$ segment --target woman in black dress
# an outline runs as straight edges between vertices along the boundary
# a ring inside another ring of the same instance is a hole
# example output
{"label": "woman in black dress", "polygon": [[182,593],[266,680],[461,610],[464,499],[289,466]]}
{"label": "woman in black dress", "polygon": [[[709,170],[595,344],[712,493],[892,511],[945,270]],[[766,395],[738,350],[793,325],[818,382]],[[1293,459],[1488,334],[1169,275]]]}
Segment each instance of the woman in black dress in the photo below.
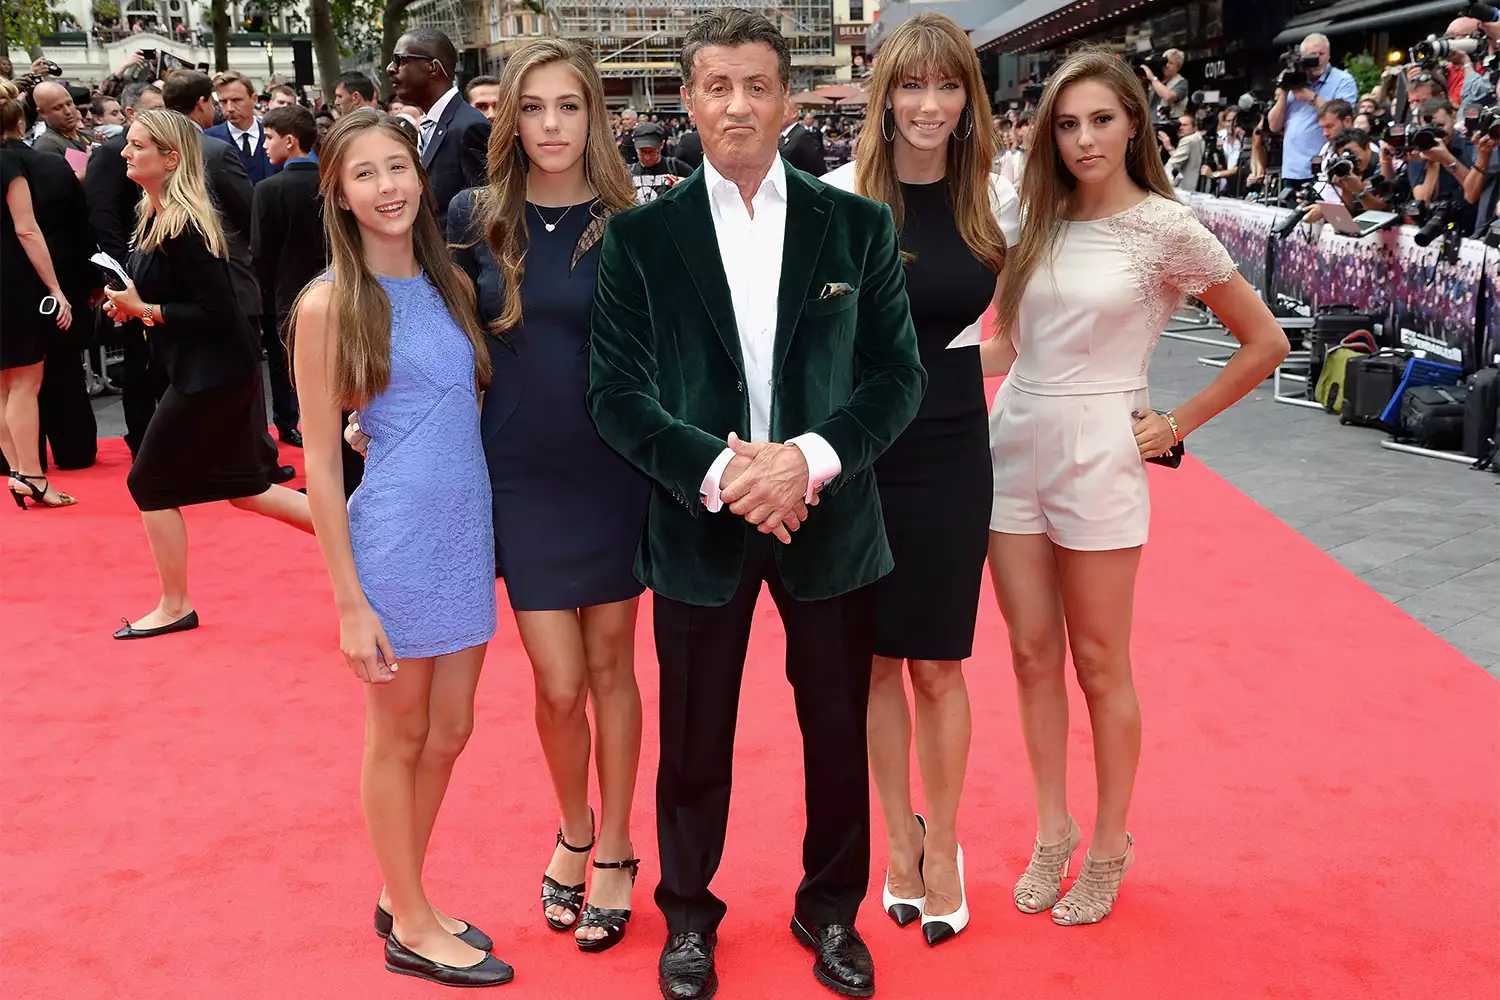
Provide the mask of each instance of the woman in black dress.
{"label": "woman in black dress", "polygon": [[106,289],[106,312],[116,319],[139,318],[146,327],[154,361],[165,369],[170,385],[152,417],[126,482],[141,512],[162,588],[157,608],[114,633],[117,639],[140,639],[196,628],[200,622],[187,593],[187,528],[179,507],[222,500],[312,533],[306,496],[270,483],[258,447],[265,426],[257,408],[259,348],[245,311],[237,302],[229,270],[227,244],[207,189],[199,131],[185,117],[166,110],[138,112],[122,152],[129,177],[143,188],[143,203],[129,266],[132,282],[124,290]]}
{"label": "woman in black dress", "polygon": [[[638,598],[643,589],[631,572],[650,493],[647,480],[601,440],[587,411],[589,321],[601,242],[608,217],[635,204],[633,185],[610,137],[601,82],[585,49],[556,38],[531,41],[508,58],[489,147],[488,185],[455,195],[447,217],[457,261],[476,282],[481,317],[488,329],[494,376],[483,402],[481,425],[492,485],[497,561],[535,677],[537,727],[560,806],[561,826],[541,887],[544,918],[555,931],[572,930],[579,949],[602,952],[624,935],[637,863],[631,842],[630,819],[643,723],[633,657]],[[601,793],[597,847],[588,793],[591,736],[586,706],[592,699],[597,733],[593,755]],[[584,905],[589,850],[596,846],[593,883]]]}
{"label": "woman in black dress", "polygon": [[[15,85],[3,80],[0,84],[0,290],[0,443],[10,470],[9,488],[18,506],[25,510],[27,500],[52,508],[72,505],[76,500],[56,490],[42,473],[38,426],[38,394],[42,383],[48,342],[59,330],[68,331],[73,321],[72,304],[61,286],[63,261],[53,259],[41,224],[52,207],[45,203],[33,178],[46,170],[69,176],[73,190],[80,186],[63,158],[35,151],[24,145],[25,114]],[[80,189],[73,204],[82,205]]]}
{"label": "woman in black dress", "polygon": [[[823,179],[891,205],[907,260],[907,293],[929,383],[919,414],[874,467],[896,568],[876,585],[878,615],[868,721],[870,764],[886,821],[889,861],[883,904],[890,916],[903,926],[921,917],[925,939],[934,945],[960,932],[969,921],[956,820],[970,737],[970,713],[961,664],[971,653],[987,547],[993,485],[977,321],[993,298],[1007,240],[1019,232],[1014,188],[989,172],[997,142],[977,59],[962,29],[944,15],[926,13],[902,23],[885,42],[870,89],[871,105],[885,109],[862,133],[855,160]],[[909,762],[913,723],[905,692],[903,664],[910,673],[915,700],[917,754],[928,806],[925,818],[913,815]]]}

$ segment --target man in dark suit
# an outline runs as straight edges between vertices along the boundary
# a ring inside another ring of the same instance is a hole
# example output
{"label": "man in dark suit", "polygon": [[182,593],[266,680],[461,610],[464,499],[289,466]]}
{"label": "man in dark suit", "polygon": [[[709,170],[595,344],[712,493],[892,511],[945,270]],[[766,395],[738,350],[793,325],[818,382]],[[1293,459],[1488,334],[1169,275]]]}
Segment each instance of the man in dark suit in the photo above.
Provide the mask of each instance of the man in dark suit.
{"label": "man in dark suit", "polygon": [[824,146],[821,133],[809,129],[800,122],[795,121],[782,131],[779,145],[780,153],[793,166],[815,176],[822,176],[826,171],[826,164],[824,158]]}
{"label": "man in dark suit", "polygon": [[727,907],[709,888],[722,856],[729,810],[735,722],[751,625],[762,584],[768,585],[786,631],[786,673],[792,684],[804,749],[806,826],[801,853],[805,873],[793,909],[792,933],[814,951],[815,977],[845,995],[867,997],[874,991],[873,961],[853,925],[869,879],[870,843],[866,717],[874,639],[873,584],[893,566],[871,466],[914,416],[926,386],[908,305],[898,239],[888,207],[832,188],[784,163],[776,148],[789,94],[790,56],[786,40],[766,16],[722,7],[695,23],[682,51],[682,98],[698,123],[706,159],[701,169],[654,200],[612,219],[603,241],[592,318],[589,405],[601,437],[654,481],[635,574],[654,591],[655,648],[660,669],[660,761],[656,792],[661,880],[655,895],[669,932],[659,963],[659,986],[667,1000],[703,1000],[716,992],[715,935]]}
{"label": "man in dark suit", "polygon": [[[252,224],[254,190],[236,149],[224,141],[205,134],[201,138],[209,192],[219,210],[229,254],[229,269],[237,300],[258,330],[264,307],[261,290],[254,272],[249,240]],[[162,91],[165,108],[184,115],[202,130],[212,127],[214,116],[212,80],[205,74],[194,70],[179,70],[164,84]],[[293,467],[280,465],[275,441],[266,433],[262,435],[262,449],[272,483],[284,482],[296,475]],[[258,394],[256,406],[261,410],[261,425],[265,424],[263,401]],[[284,369],[286,362],[284,352],[279,360]]]}
{"label": "man in dark suit", "polygon": [[[142,190],[125,174],[127,165],[121,154],[127,138],[124,133],[96,147],[90,159],[84,182],[90,227],[99,248],[124,266],[127,261]],[[131,320],[116,328],[115,336],[124,346],[124,372],[121,393],[126,430],[125,442],[134,456],[159,400],[168,385],[165,371],[152,365],[150,352],[139,320]],[[120,100],[128,121],[132,121],[137,113],[163,107],[162,91],[153,84],[133,83],[123,89]]]}
{"label": "man in dark suit", "polygon": [[214,88],[226,120],[222,124],[205,127],[204,134],[228,143],[235,148],[252,184],[258,184],[276,171],[267,158],[264,130],[255,117],[255,94],[251,82],[242,74],[224,71],[213,78]]}
{"label": "man in dark suit", "polygon": [[486,182],[487,150],[491,127],[489,121],[463,99],[455,84],[456,48],[445,33],[430,27],[413,28],[398,39],[387,71],[394,83],[396,95],[401,102],[421,108],[424,114],[419,126],[419,149],[423,166],[427,172],[440,228],[446,233],[446,217],[450,200],[463,189]]}

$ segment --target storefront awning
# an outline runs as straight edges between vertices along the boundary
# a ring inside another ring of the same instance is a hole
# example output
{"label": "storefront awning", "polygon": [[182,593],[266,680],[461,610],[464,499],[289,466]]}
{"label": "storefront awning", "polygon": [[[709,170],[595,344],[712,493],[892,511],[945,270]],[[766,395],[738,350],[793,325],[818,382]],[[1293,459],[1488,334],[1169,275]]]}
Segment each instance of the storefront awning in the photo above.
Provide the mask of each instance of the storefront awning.
{"label": "storefront awning", "polygon": [[1459,0],[1432,0],[1407,6],[1397,6],[1403,0],[1347,0],[1342,3],[1304,14],[1293,20],[1272,42],[1276,45],[1288,45],[1298,43],[1309,34],[1318,33],[1330,36],[1387,27],[1416,20],[1439,17],[1445,14],[1457,18],[1465,5]]}
{"label": "storefront awning", "polygon": [[980,50],[1012,33],[1037,21],[1058,14],[1079,0],[1020,0],[995,18],[971,33],[970,38],[976,49]]}

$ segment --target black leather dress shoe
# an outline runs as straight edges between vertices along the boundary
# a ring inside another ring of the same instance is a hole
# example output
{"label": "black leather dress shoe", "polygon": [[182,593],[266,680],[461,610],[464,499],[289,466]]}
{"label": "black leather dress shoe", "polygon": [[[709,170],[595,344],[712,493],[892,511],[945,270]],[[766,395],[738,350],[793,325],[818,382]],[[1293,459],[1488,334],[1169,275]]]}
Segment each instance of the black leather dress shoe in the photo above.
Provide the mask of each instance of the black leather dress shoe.
{"label": "black leather dress shoe", "polygon": [[137,629],[130,624],[128,619],[122,619],[125,623],[124,627],[114,633],[113,638],[119,640],[143,639],[199,628],[199,619],[195,609],[176,621],[160,627],[143,629]]}
{"label": "black leather dress shoe", "polygon": [[485,987],[502,985],[514,979],[514,969],[490,954],[476,965],[465,967],[448,966],[423,957],[408,949],[393,934],[385,939],[385,964],[388,971],[454,987]]}
{"label": "black leather dress shoe", "polygon": [[296,428],[292,428],[287,430],[278,430],[278,436],[281,442],[289,446],[297,448],[303,448],[303,437],[300,431]]}
{"label": "black leather dress shoe", "polygon": [[708,1000],[717,993],[718,981],[714,961],[716,933],[683,932],[670,934],[659,959],[659,988],[665,1000]]}
{"label": "black leather dress shoe", "polygon": [[272,485],[278,485],[291,480],[297,475],[296,470],[293,466],[287,465],[283,465],[271,470],[268,474],[268,478]]}
{"label": "black leather dress shoe", "polygon": [[818,926],[804,923],[795,915],[790,925],[795,937],[815,953],[814,974],[818,981],[841,995],[860,998],[873,996],[875,989],[873,960],[867,947],[853,926],[834,924]]}
{"label": "black leather dress shoe", "polygon": [[[455,935],[461,941],[481,951],[491,952],[495,944],[491,938],[472,924],[465,921],[466,929]],[[393,927],[393,916],[385,910],[377,903],[374,916],[374,926],[378,936],[383,939],[391,937]]]}

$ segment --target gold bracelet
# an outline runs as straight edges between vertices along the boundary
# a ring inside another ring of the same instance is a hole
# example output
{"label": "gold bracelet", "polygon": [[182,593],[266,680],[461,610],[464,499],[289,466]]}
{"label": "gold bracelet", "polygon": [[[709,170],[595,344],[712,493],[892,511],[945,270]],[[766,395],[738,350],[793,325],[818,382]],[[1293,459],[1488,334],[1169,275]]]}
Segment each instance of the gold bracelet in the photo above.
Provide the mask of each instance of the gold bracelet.
{"label": "gold bracelet", "polygon": [[1174,435],[1174,444],[1182,442],[1183,437],[1178,424],[1172,412],[1163,413],[1164,418],[1168,423]]}

